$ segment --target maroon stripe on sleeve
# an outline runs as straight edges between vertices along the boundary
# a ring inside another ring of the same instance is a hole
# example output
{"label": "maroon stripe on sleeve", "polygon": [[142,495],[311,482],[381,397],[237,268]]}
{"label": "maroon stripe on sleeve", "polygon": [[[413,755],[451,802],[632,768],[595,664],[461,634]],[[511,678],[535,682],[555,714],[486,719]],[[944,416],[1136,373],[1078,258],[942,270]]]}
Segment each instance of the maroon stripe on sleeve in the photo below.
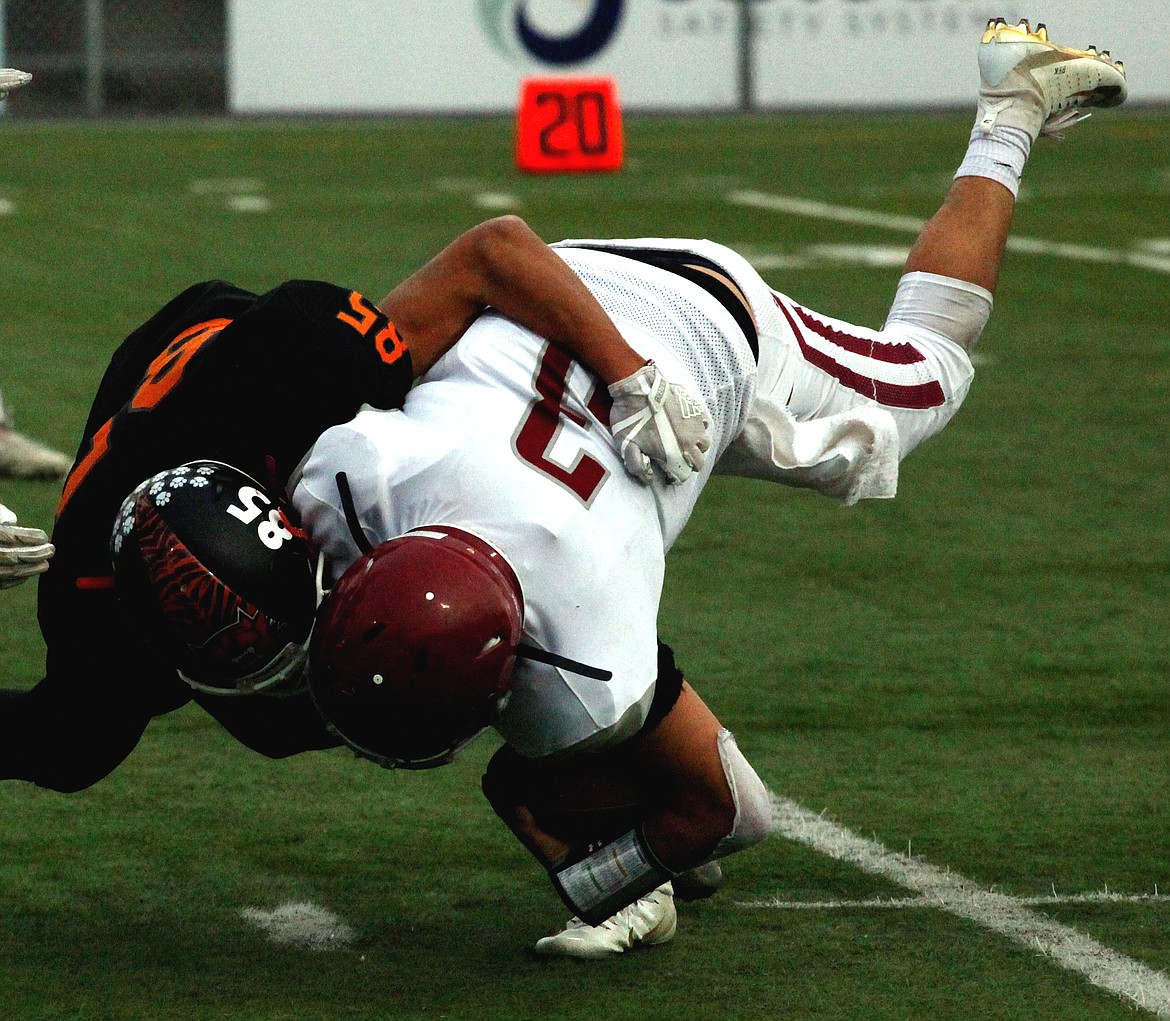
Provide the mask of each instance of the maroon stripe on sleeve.
{"label": "maroon stripe on sleeve", "polygon": [[892,364],[911,364],[925,360],[925,356],[911,344],[884,342],[848,334],[817,319],[805,309],[797,305],[794,308],[798,317],[813,332],[849,352]]}

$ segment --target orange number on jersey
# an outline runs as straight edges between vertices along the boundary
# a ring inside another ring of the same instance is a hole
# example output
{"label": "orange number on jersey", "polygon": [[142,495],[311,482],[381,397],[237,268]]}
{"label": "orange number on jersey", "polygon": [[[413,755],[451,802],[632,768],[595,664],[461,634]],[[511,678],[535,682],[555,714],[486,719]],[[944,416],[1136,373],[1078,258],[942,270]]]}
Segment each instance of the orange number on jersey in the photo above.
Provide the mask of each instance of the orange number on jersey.
{"label": "orange number on jersey", "polygon": [[179,334],[151,363],[130,402],[131,409],[138,410],[153,408],[175,387],[190,360],[206,342],[216,335],[232,321],[228,319],[216,319],[195,325]]}
{"label": "orange number on jersey", "polygon": [[94,466],[107,452],[109,445],[109,437],[113,420],[109,419],[92,435],[90,448],[84,457],[74,466],[66,480],[56,513],[58,518],[76,490],[91,472]]}
{"label": "orange number on jersey", "polygon": [[355,314],[354,316],[343,310],[337,314],[337,319],[350,325],[365,337],[378,316],[378,311],[359,292],[353,291],[349,296],[349,303]]}
{"label": "orange number on jersey", "polygon": [[407,346],[392,323],[388,322],[386,326],[376,335],[374,340],[376,349],[382,360],[387,364],[391,364],[398,360],[407,350]]}
{"label": "orange number on jersey", "polygon": [[[179,334],[151,363],[126,407],[129,411],[148,410],[154,407],[176,386],[192,357],[210,340],[230,323],[231,319],[214,319],[193,326]],[[74,494],[109,450],[115,416],[104,423],[91,437],[90,448],[74,467],[67,478],[56,512],[58,518]]]}
{"label": "orange number on jersey", "polygon": [[[365,337],[380,315],[379,311],[373,306],[356,290],[349,295],[349,303],[355,314],[342,310],[337,316],[339,320],[353,327],[361,336]],[[391,364],[398,360],[405,352],[407,348],[393,324],[387,321],[385,326],[374,336],[375,349],[384,363]]]}

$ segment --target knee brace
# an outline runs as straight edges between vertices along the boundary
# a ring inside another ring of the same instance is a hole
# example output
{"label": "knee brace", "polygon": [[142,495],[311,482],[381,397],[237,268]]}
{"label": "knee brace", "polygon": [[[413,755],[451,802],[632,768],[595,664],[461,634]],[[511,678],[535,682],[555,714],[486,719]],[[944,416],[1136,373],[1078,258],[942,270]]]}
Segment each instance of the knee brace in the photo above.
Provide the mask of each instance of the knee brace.
{"label": "knee brace", "polygon": [[764,840],[774,829],[771,798],[765,785],[740,751],[734,737],[729,730],[725,729],[719,733],[719,751],[724,771],[735,804],[735,817],[732,829],[717,845],[710,858],[715,859],[727,856]]}

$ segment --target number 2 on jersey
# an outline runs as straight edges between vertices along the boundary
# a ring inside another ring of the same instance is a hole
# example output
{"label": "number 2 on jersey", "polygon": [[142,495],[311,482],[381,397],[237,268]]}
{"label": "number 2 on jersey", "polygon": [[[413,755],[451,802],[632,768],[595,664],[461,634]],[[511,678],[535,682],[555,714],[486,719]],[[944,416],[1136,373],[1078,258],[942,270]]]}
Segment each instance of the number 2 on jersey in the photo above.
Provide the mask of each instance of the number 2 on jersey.
{"label": "number 2 on jersey", "polygon": [[[599,461],[582,451],[578,455],[572,467],[568,468],[551,460],[548,454],[562,427],[562,416],[581,426],[588,427],[587,419],[564,406],[568,373],[573,363],[568,354],[561,349],[547,345],[534,380],[537,397],[531,404],[513,440],[513,448],[521,460],[571,492],[586,506],[590,504],[610,473]],[[599,396],[604,391],[599,387],[589,408],[600,421],[607,421],[608,415]]]}

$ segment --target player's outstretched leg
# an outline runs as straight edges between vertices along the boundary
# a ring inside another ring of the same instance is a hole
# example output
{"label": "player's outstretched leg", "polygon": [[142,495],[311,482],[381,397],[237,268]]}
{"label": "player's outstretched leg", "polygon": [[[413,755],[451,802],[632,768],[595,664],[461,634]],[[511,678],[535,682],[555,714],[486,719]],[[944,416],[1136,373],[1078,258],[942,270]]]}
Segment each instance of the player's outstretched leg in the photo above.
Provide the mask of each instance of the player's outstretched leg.
{"label": "player's outstretched leg", "polygon": [[68,456],[8,427],[0,426],[0,477],[57,479],[65,476],[72,462]]}
{"label": "player's outstretched leg", "polygon": [[73,464],[71,458],[15,430],[11,419],[5,409],[2,396],[0,396],[0,477],[25,478],[62,478]]}
{"label": "player's outstretched leg", "polygon": [[981,82],[977,114],[968,149],[943,207],[930,221],[913,248],[905,271],[932,273],[973,283],[993,293],[995,289],[1023,171],[1037,137],[1060,137],[1063,131],[1089,115],[1092,109],[1120,105],[1128,95],[1124,66],[1106,51],[1074,49],[1051,42],[1044,24],[1033,30],[1026,20],[1013,26],[998,18],[990,21],[981,41],[978,57]]}
{"label": "player's outstretched leg", "polygon": [[32,74],[13,68],[0,68],[0,101],[6,98],[9,92],[26,84],[32,79]]}

